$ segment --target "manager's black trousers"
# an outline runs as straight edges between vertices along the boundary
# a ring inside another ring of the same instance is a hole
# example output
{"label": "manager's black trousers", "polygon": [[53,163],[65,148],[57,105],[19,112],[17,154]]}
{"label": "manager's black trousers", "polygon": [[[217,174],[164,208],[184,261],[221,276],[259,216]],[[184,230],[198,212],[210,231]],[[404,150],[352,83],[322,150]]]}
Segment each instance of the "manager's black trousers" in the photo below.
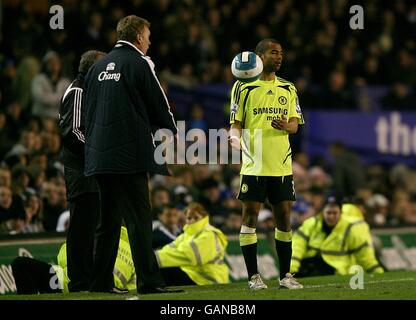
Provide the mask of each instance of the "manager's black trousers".
{"label": "manager's black trousers", "polygon": [[89,288],[92,272],[93,262],[94,236],[100,206],[99,199],[99,192],[87,193],[81,194],[69,200],[70,218],[70,222],[67,237],[67,256],[68,276],[70,280],[68,287],[70,292],[87,291]]}
{"label": "manager's black trousers", "polygon": [[155,255],[152,249],[152,214],[150,204],[147,173],[125,175],[96,175],[100,194],[101,212],[97,229],[94,251],[94,265],[90,291],[106,292],[114,288],[113,269],[117,255],[122,219],[124,219],[128,233],[137,280],[137,290],[148,288],[162,287],[166,286],[160,273]]}

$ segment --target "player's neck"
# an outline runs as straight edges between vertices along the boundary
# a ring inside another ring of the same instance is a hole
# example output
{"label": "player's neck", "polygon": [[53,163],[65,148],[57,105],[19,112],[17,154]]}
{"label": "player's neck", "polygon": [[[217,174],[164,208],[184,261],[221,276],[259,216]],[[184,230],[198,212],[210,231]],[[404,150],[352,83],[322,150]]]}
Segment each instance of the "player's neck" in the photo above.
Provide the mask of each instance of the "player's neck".
{"label": "player's neck", "polygon": [[269,73],[265,73],[263,72],[260,77],[260,80],[266,81],[270,81],[275,79],[275,73],[273,72]]}

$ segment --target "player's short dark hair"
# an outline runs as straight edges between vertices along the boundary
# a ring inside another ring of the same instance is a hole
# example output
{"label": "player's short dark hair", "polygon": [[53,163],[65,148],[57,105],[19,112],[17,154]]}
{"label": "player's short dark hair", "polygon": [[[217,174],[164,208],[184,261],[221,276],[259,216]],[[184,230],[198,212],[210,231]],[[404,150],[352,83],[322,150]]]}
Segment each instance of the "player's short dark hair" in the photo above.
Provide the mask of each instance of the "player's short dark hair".
{"label": "player's short dark hair", "polygon": [[91,66],[100,58],[106,54],[106,53],[100,51],[94,50],[89,50],[82,54],[78,70],[79,74],[80,73],[86,74]]}
{"label": "player's short dark hair", "polygon": [[128,41],[133,43],[138,35],[136,34],[143,32],[144,28],[146,27],[150,28],[150,22],[143,18],[139,17],[135,15],[130,15],[123,18],[118,22],[117,27],[117,32],[118,40],[123,40]]}
{"label": "player's short dark hair", "polygon": [[256,54],[264,54],[269,48],[270,44],[274,43],[275,44],[280,44],[278,41],[272,38],[268,38],[260,41],[257,45],[255,50]]}

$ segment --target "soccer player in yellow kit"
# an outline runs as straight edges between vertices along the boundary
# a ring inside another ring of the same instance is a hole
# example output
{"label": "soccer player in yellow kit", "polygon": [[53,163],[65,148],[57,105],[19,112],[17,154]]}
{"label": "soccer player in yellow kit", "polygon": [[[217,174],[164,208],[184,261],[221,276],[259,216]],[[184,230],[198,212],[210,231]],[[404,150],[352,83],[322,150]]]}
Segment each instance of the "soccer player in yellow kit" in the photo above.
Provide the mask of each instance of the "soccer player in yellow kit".
{"label": "soccer player in yellow kit", "polygon": [[267,285],[262,281],[257,268],[257,241],[256,228],[259,210],[262,204],[267,198],[271,204],[276,223],[275,236],[276,250],[278,255],[280,268],[279,288],[297,289],[304,287],[297,282],[289,272],[292,252],[292,234],[290,222],[290,213],[292,204],[296,199],[292,171],[291,147],[288,136],[297,132],[299,124],[304,124],[295,86],[291,83],[274,75],[281,67],[283,56],[282,46],[275,39],[266,39],[259,42],[256,48],[256,53],[263,61],[263,71],[259,79],[248,83],[237,81],[234,85],[231,92],[230,133],[230,140],[232,147],[242,149],[242,165],[240,173],[241,180],[238,198],[242,201],[243,207],[242,227],[240,233],[240,244],[248,272],[249,288],[253,290],[266,289]]}

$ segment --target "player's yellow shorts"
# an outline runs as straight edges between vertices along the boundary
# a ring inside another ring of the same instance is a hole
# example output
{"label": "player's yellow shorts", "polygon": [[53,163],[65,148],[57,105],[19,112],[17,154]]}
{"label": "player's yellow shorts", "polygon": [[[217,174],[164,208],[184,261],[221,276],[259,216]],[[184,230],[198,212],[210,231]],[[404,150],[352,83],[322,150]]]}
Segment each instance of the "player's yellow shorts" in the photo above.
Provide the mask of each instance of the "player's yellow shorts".
{"label": "player's yellow shorts", "polygon": [[283,201],[296,201],[295,189],[294,186],[293,175],[276,177],[264,176],[257,176],[241,175],[240,189],[237,198],[242,201],[247,200],[259,202],[265,202],[266,198],[269,200],[270,204],[277,204]]}

